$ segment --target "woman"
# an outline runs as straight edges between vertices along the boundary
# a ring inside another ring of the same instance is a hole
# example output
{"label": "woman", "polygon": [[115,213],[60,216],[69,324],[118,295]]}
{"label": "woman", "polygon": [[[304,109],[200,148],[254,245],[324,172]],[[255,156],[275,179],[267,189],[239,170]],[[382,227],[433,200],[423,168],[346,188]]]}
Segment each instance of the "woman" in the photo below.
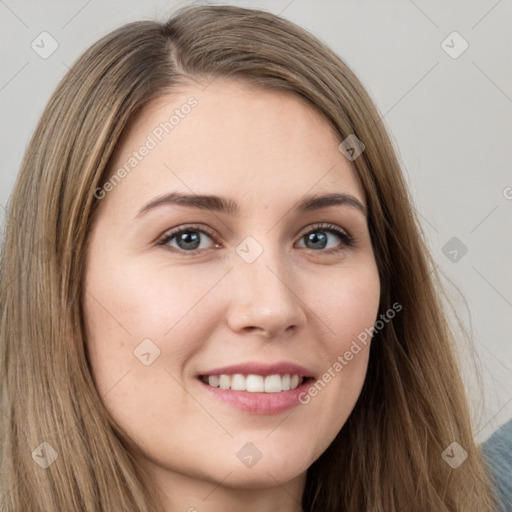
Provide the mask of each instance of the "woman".
{"label": "woman", "polygon": [[30,143],[12,196],[2,260],[2,510],[167,511],[405,511],[492,511],[495,502],[479,448],[475,445],[450,333],[438,298],[437,277],[420,233],[392,146],[369,96],[349,68],[332,52],[302,29],[269,13],[232,7],[186,7],[166,23],[132,22],[101,39],[78,60],[53,94]]}

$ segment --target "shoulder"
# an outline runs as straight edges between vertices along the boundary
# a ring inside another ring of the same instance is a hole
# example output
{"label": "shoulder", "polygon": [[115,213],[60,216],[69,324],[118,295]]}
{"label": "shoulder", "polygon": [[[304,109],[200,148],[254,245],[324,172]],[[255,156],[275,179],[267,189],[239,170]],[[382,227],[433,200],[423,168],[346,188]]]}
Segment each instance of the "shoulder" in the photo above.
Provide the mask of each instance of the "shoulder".
{"label": "shoulder", "polygon": [[501,504],[501,508],[499,512],[509,512],[512,508],[512,420],[510,420],[488,438],[482,445],[482,453],[491,471],[496,489],[497,498]]}

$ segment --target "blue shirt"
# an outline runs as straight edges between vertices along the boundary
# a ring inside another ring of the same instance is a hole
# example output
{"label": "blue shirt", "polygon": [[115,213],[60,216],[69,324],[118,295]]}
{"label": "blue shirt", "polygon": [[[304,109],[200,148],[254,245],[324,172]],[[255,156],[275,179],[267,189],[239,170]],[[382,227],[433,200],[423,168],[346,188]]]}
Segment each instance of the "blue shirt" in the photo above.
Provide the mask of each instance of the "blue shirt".
{"label": "blue shirt", "polygon": [[510,420],[500,428],[485,441],[482,446],[482,452],[491,471],[496,491],[496,495],[500,503],[500,507],[496,512],[512,512],[512,420]]}

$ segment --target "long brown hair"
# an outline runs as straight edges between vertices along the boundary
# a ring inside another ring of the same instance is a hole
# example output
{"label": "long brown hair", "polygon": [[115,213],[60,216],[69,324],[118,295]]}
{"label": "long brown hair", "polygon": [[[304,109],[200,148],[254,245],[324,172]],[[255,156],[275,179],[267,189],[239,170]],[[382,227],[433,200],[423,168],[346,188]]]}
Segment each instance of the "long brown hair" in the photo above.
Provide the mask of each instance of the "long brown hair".
{"label": "long brown hair", "polygon": [[[127,24],[102,38],[80,57],[56,88],[40,120],[25,155],[11,199],[1,262],[1,428],[2,510],[6,512],[45,511],[134,512],[163,510],[154,500],[148,479],[134,462],[124,440],[118,435],[95,387],[88,363],[82,309],[84,258],[89,229],[99,203],[93,192],[111,175],[110,162],[126,128],[150,100],[173,91],[192,79],[207,84],[218,77],[238,79],[259,87],[290,91],[310,101],[343,140],[352,133],[365,144],[365,150],[353,163],[368,204],[368,222],[381,282],[380,313],[388,310],[398,301],[403,311],[373,336],[367,377],[356,407],[334,442],[309,469],[303,500],[304,510],[319,512],[369,512],[440,511],[491,512],[493,500],[480,452],[473,439],[467,404],[454,352],[453,339],[442,308],[439,279],[421,233],[394,150],[374,104],[357,78],[340,58],[311,35],[290,22],[263,11],[224,6],[185,7],[165,23],[144,21]],[[470,455],[458,468],[452,469],[440,455],[454,441]]]}

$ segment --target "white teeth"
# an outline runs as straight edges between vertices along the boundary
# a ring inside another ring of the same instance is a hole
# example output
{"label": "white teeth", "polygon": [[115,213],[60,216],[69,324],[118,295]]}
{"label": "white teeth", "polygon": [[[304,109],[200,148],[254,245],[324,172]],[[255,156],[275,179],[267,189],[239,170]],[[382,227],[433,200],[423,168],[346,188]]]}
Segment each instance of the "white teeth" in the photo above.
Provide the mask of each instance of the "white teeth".
{"label": "white teeth", "polygon": [[273,393],[280,392],[281,390],[281,377],[278,375],[270,375],[265,378],[265,392],[268,393]]}
{"label": "white teeth", "polygon": [[239,390],[241,391],[246,390],[246,379],[244,375],[238,374],[236,374],[232,376],[231,381],[231,389],[234,390]]}
{"label": "white teeth", "polygon": [[265,392],[264,379],[262,376],[256,375],[248,375],[246,379],[246,390],[250,392]]}
{"label": "white teeth", "polygon": [[215,375],[213,376],[208,377],[208,382],[210,386],[215,387],[219,387],[219,376]]}
{"label": "white teeth", "polygon": [[204,377],[203,381],[213,387],[217,387],[224,390],[229,389],[237,391],[276,393],[291,390],[297,388],[304,380],[297,375],[292,375],[288,374],[282,375],[277,374],[264,377],[263,376],[251,374],[246,376],[241,374],[230,375],[222,374],[212,376]]}
{"label": "white teeth", "polygon": [[220,389],[229,389],[231,385],[231,377],[223,374],[224,375],[220,375],[219,380],[219,385]]}

